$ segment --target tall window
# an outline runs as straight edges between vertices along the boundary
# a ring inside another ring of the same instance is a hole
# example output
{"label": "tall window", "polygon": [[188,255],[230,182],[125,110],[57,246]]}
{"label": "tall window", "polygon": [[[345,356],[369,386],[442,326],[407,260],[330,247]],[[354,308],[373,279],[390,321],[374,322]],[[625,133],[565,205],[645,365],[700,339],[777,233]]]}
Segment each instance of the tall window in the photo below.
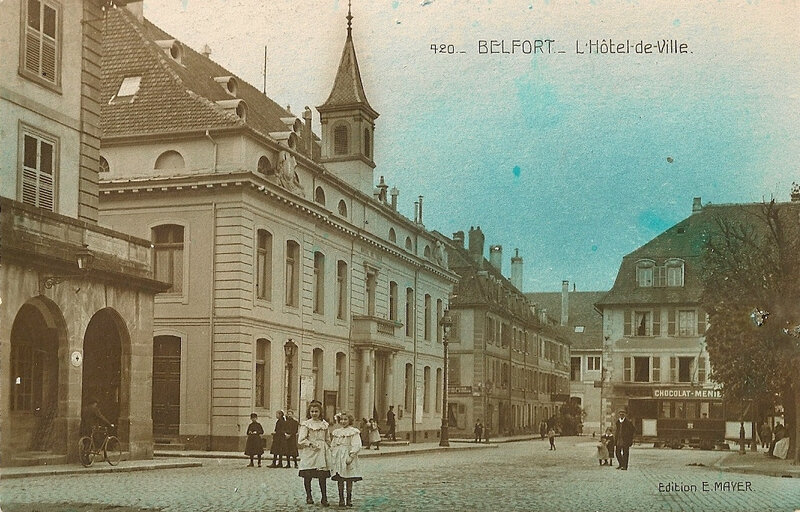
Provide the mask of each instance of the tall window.
{"label": "tall window", "polygon": [[431,373],[431,369],[429,366],[425,366],[423,372],[423,412],[430,412],[430,401]]}
{"label": "tall window", "polygon": [[678,382],[691,382],[692,380],[693,366],[696,360],[692,357],[678,357]]}
{"label": "tall window", "polygon": [[437,368],[436,372],[435,395],[435,412],[441,412],[442,396],[442,390],[443,384],[442,380],[443,376],[443,372],[441,368]]}
{"label": "tall window", "polygon": [[407,288],[406,293],[406,315],[405,332],[406,336],[411,336],[413,332],[413,326],[414,320],[413,316],[414,302],[414,292],[412,288]]}
{"label": "tall window", "polygon": [[667,286],[674,287],[682,287],[684,283],[684,266],[682,261],[678,260],[671,260],[666,263],[666,276]]}
{"label": "tall window", "polygon": [[678,324],[677,328],[678,332],[678,336],[694,336],[697,334],[696,329],[697,325],[696,314],[695,310],[679,310],[677,316]]}
{"label": "tall window", "polygon": [[424,339],[429,342],[431,338],[432,304],[432,300],[430,294],[425,294],[424,299]]}
{"label": "tall window", "polygon": [[298,307],[299,303],[299,292],[300,254],[300,248],[298,243],[291,240],[286,243],[286,263],[285,286],[285,302],[287,306]]}
{"label": "tall window", "polygon": [[404,387],[404,409],[407,411],[411,411],[413,406],[413,367],[411,363],[407,363],[405,366]]}
{"label": "tall window", "polygon": [[56,167],[57,141],[42,134],[36,133],[23,127],[22,134],[23,141],[22,146],[21,193],[21,202],[50,211],[55,211]]}
{"label": "tall window", "polygon": [[257,297],[261,299],[271,300],[272,296],[272,236],[267,230],[258,230],[257,235],[257,263],[256,267],[257,277],[256,283],[257,289]]}
{"label": "tall window", "polygon": [[441,320],[443,316],[443,303],[441,299],[437,299],[437,309],[436,324],[437,338],[437,342],[441,343],[442,341],[443,329],[441,325]]}
{"label": "tall window", "polygon": [[344,409],[346,401],[346,356],[343,352],[336,353],[336,369],[337,391],[337,409],[341,410]]}
{"label": "tall window", "polygon": [[398,317],[398,286],[396,282],[392,281],[389,284],[389,319],[392,320],[397,321]]}
{"label": "tall window", "polygon": [[20,47],[21,51],[20,57],[22,74],[55,85],[59,84],[61,53],[60,41],[61,37],[61,8],[58,3],[50,0],[25,0],[22,2],[23,8],[23,16],[26,20],[25,28]]}
{"label": "tall window", "polygon": [[347,312],[347,262],[340,260],[337,263],[337,319],[345,319]]}
{"label": "tall window", "polygon": [[649,357],[634,357],[634,382],[650,382],[650,361]]}
{"label": "tall window", "polygon": [[377,276],[375,272],[368,272],[366,281],[367,307],[367,314],[370,316],[374,316],[375,314],[376,290],[377,286]]}
{"label": "tall window", "polygon": [[571,357],[571,364],[570,381],[576,381],[580,380],[581,368],[581,357]]}
{"label": "tall window", "polygon": [[265,339],[257,339],[255,370],[255,407],[268,408],[270,401],[270,342]]}
{"label": "tall window", "polygon": [[334,155],[345,155],[349,154],[349,131],[347,125],[341,124],[343,125],[336,126],[334,130]]}
{"label": "tall window", "polygon": [[312,355],[312,374],[314,379],[313,388],[313,398],[322,402],[323,396],[323,380],[324,376],[323,369],[323,350],[318,348],[313,350]]}
{"label": "tall window", "polygon": [[325,268],[325,256],[320,252],[314,252],[313,285],[314,294],[313,307],[313,312],[320,315],[324,314],[324,294]]}
{"label": "tall window", "polygon": [[170,283],[171,287],[166,291],[175,293],[182,292],[183,270],[184,228],[178,225],[164,225],[153,228],[154,256],[154,273],[157,280]]}
{"label": "tall window", "polygon": [[[624,315],[624,335],[629,336],[650,336],[654,325],[657,326],[660,332],[660,322],[651,322],[651,318],[653,318],[651,311],[637,311],[625,310]],[[660,311],[655,311],[660,321]]]}
{"label": "tall window", "polygon": [[601,365],[600,356],[588,356],[587,359],[587,370],[600,370],[601,368],[600,363]]}

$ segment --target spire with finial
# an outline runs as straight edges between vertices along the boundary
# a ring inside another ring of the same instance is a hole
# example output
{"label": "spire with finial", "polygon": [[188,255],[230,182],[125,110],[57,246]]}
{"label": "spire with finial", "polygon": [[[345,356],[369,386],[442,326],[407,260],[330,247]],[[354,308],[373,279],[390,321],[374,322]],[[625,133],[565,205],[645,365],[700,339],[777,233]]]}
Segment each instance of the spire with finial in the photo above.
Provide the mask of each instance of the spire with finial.
{"label": "spire with finial", "polygon": [[347,25],[348,37],[351,37],[352,31],[352,21],[353,17],[351,13],[351,0],[348,0],[348,14],[346,18],[347,20]]}

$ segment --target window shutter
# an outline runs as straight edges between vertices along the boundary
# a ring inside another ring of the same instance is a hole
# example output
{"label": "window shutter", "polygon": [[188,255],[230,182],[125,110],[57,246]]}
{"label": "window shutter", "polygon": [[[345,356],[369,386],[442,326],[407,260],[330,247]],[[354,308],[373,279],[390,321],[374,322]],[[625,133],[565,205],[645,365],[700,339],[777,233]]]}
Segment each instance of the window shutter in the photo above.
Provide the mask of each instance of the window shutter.
{"label": "window shutter", "polygon": [[698,383],[705,383],[706,379],[706,367],[705,358],[699,355],[697,364],[698,366]]}
{"label": "window shutter", "polygon": [[630,336],[632,331],[631,314],[632,314],[631,310],[625,310],[624,313],[624,335],[626,336]]}
{"label": "window shutter", "polygon": [[631,380],[631,357],[624,357],[623,378],[624,382],[630,382]]}
{"label": "window shutter", "polygon": [[673,309],[668,309],[668,327],[667,331],[669,336],[675,336],[676,326],[676,311]]}
{"label": "window shutter", "polygon": [[652,359],[652,382],[660,382],[661,378],[660,371],[660,363],[661,359],[660,356],[654,356]]}
{"label": "window shutter", "polygon": [[56,72],[57,52],[55,40],[52,40],[46,36],[42,36],[41,65],[41,76],[51,82],[56,82]]}
{"label": "window shutter", "polygon": [[670,357],[670,381],[673,382],[677,382],[678,375],[677,374],[677,357]]}
{"label": "window shutter", "polygon": [[26,32],[25,47],[25,69],[38,75],[40,70],[40,56],[41,36],[39,32],[28,27]]}
{"label": "window shutter", "polygon": [[661,313],[662,313],[661,309],[656,308],[653,312],[653,323],[652,321],[653,336],[661,336]]}
{"label": "window shutter", "polygon": [[702,310],[697,310],[697,336],[704,336],[706,329],[706,315]]}
{"label": "window shutter", "polygon": [[43,209],[54,211],[54,182],[52,174],[40,173],[39,174],[38,206]]}

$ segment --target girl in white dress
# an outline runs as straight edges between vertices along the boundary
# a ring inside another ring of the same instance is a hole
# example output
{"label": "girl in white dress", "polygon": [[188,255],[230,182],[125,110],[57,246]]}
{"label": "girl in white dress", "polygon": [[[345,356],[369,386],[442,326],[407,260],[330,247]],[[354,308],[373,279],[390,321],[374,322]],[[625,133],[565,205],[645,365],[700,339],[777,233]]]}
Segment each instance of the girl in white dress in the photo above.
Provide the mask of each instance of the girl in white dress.
{"label": "girl in white dress", "polygon": [[329,465],[328,461],[330,457],[328,423],[322,419],[322,404],[315,400],[310,403],[308,411],[309,417],[300,424],[298,434],[298,445],[300,449],[299,476],[303,478],[307,504],[314,504],[311,489],[311,479],[318,478],[321,494],[321,505],[328,506],[326,483],[326,479],[330,477]]}
{"label": "girl in white dress", "polygon": [[[339,506],[352,507],[352,494],[353,482],[363,480],[358,459],[358,454],[362,446],[359,429],[353,426],[354,420],[352,414],[340,413],[335,416],[340,428],[332,431],[331,450],[331,467],[332,479],[337,481],[339,494]],[[344,492],[346,487],[346,502]]]}

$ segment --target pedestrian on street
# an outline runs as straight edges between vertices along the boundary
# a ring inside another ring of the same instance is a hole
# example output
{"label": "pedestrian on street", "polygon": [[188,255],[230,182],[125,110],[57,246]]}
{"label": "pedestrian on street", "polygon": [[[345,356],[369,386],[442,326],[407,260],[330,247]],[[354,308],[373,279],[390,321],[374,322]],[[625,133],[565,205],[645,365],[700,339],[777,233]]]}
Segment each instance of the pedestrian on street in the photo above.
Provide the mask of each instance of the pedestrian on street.
{"label": "pedestrian on street", "polygon": [[762,425],[761,425],[759,433],[762,444],[762,448],[767,449],[771,445],[772,437],[772,430],[769,424],[766,419],[765,419]]}
{"label": "pedestrian on street", "polygon": [[321,495],[320,505],[328,506],[326,480],[330,475],[328,461],[330,457],[328,424],[322,417],[322,403],[314,399],[308,406],[308,418],[300,424],[298,435],[298,445],[301,449],[299,469],[299,476],[303,478],[307,504],[315,504],[312,497],[311,480],[317,478]]}
{"label": "pedestrian on street", "polygon": [[597,448],[596,455],[599,461],[600,466],[606,465],[609,456],[608,452],[607,441],[604,437],[601,437],[596,447]]}
{"label": "pedestrian on street", "polygon": [[770,444],[768,454],[772,457],[774,454],[774,450],[777,443],[779,441],[785,436],[786,429],[779,421],[775,426],[773,433],[773,438]]}
{"label": "pedestrian on street", "polygon": [[257,456],[257,461],[258,467],[261,467],[262,454],[264,453],[264,441],[261,436],[263,435],[264,431],[260,423],[257,421],[258,417],[255,412],[250,415],[251,422],[248,426],[247,431],[247,437],[245,451],[244,453],[250,457],[250,461],[248,467],[254,467],[254,457]]}
{"label": "pedestrian on street", "polygon": [[627,411],[623,409],[618,412],[618,420],[616,424],[616,431],[615,435],[616,441],[616,453],[618,461],[618,465],[617,469],[627,470],[629,461],[629,450],[632,445],[636,429],[631,420],[627,416]]}
{"label": "pedestrian on street", "polygon": [[286,424],[283,411],[279,410],[276,413],[276,422],[274,431],[272,437],[270,452],[273,456],[273,459],[270,468],[278,468],[283,467],[283,457],[285,453],[286,437],[285,438]]}
{"label": "pedestrian on street", "polygon": [[547,434],[548,428],[547,424],[543,419],[540,423],[539,428],[541,439],[544,440],[544,439]]}
{"label": "pedestrian on street", "polygon": [[[331,466],[332,480],[338,481],[339,507],[352,507],[352,495],[353,483],[362,480],[362,475],[358,461],[358,454],[361,448],[360,433],[359,429],[353,426],[354,420],[352,414],[340,413],[336,416],[340,428],[331,433]],[[346,501],[345,498],[345,486],[346,488]]]}
{"label": "pedestrian on street", "polygon": [[369,423],[366,418],[362,418],[359,428],[362,442],[362,446],[366,448],[366,449],[370,449],[369,432]]}
{"label": "pedestrian on street", "polygon": [[293,460],[294,464],[294,468],[298,468],[298,452],[297,439],[299,426],[299,422],[295,419],[293,410],[286,410],[285,436],[286,440],[285,449],[286,463],[285,468],[291,468],[290,461]]}
{"label": "pedestrian on street", "polygon": [[395,414],[393,410],[393,406],[389,406],[389,409],[387,413],[387,425],[388,429],[387,438],[391,437],[392,441],[396,441],[396,421]]}
{"label": "pedestrian on street", "polygon": [[377,421],[374,418],[369,421],[369,440],[370,444],[375,446],[375,450],[379,450],[379,445],[381,441],[381,437],[380,432]]}
{"label": "pedestrian on street", "polygon": [[613,461],[615,452],[616,444],[616,439],[613,432],[612,428],[608,427],[605,433],[601,438],[605,440],[608,453],[607,465],[610,467],[613,466]]}
{"label": "pedestrian on street", "polygon": [[549,439],[550,446],[550,450],[556,450],[555,441],[555,435],[556,435],[555,431],[553,427],[552,427],[547,431],[547,436]]}
{"label": "pedestrian on street", "polygon": [[480,443],[482,439],[483,435],[484,428],[482,424],[480,419],[479,418],[476,422],[474,429],[475,441],[475,443]]}

